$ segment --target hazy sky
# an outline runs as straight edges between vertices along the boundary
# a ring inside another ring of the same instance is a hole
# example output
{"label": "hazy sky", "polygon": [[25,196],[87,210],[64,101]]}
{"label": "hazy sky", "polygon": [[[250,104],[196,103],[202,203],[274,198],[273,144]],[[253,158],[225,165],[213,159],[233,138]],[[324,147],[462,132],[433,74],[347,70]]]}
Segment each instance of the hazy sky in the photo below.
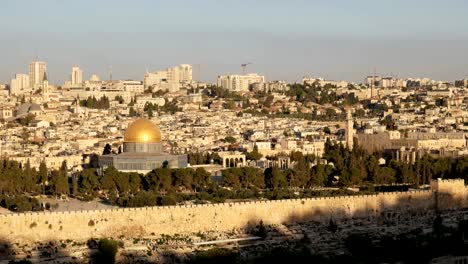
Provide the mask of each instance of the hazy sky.
{"label": "hazy sky", "polygon": [[106,79],[111,65],[114,78],[142,80],[146,69],[152,71],[183,63],[193,64],[195,78],[204,80],[214,82],[220,73],[241,73],[240,63],[252,62],[247,71],[266,75],[267,80],[283,79],[296,82],[306,75],[336,79],[360,81],[376,67],[377,73],[407,77],[431,77],[436,79],[451,80],[468,77],[468,0],[458,0],[268,0],[167,0],[163,1],[151,0],[74,0],[1,0],[0,15],[0,83],[8,82],[15,73],[26,73],[29,62],[36,57],[47,62],[49,79],[54,83],[68,80],[72,65],[78,65],[84,70],[85,78],[96,72],[102,79]]}

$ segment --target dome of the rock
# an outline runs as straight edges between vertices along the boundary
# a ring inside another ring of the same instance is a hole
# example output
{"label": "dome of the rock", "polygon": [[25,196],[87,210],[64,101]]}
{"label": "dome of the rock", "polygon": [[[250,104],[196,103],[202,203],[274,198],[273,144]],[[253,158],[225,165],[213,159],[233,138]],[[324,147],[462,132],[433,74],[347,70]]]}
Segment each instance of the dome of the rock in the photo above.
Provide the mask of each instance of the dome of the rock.
{"label": "dome of the rock", "polygon": [[158,127],[154,123],[149,120],[145,118],[139,118],[129,125],[125,132],[124,139],[125,142],[145,143],[145,142],[150,143],[157,143],[161,142],[161,133]]}

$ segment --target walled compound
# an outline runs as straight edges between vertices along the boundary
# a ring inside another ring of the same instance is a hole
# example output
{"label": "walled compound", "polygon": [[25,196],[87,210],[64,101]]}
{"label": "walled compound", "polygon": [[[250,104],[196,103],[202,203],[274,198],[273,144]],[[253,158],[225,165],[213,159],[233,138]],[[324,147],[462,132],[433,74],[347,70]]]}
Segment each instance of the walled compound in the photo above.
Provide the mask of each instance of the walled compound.
{"label": "walled compound", "polygon": [[463,208],[467,207],[468,202],[466,198],[467,188],[462,180],[433,180],[430,190],[403,192],[382,193],[374,195],[364,195],[268,201],[256,201],[233,203],[207,204],[188,206],[170,206],[100,210],[55,212],[36,212],[8,214],[0,215],[0,239],[17,242],[22,241],[27,242],[71,239],[80,240],[85,240],[91,237],[126,237],[130,238],[165,234],[169,235],[186,233],[216,231],[224,232],[256,225],[261,221],[265,224],[279,224],[315,221],[325,222],[332,218],[337,219],[366,218],[377,218],[383,216],[388,212],[416,212]]}

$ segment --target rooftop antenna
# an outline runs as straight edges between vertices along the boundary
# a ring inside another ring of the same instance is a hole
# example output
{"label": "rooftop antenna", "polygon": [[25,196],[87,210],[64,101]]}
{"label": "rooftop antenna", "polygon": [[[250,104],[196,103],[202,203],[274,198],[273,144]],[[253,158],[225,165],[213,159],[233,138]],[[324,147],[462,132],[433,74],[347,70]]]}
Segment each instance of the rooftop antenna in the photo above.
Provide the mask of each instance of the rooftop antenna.
{"label": "rooftop antenna", "polygon": [[201,81],[201,64],[197,63],[199,64],[193,64],[196,66],[195,71],[196,75],[194,76],[199,80],[197,81]]}
{"label": "rooftop antenna", "polygon": [[246,63],[241,64],[243,75],[245,75],[245,70],[248,65],[253,64],[250,62]]}
{"label": "rooftop antenna", "polygon": [[197,78],[200,79],[197,81],[201,81],[202,77],[201,79],[201,64],[197,64],[198,76]]}
{"label": "rooftop antenna", "polygon": [[35,49],[34,54],[34,58],[33,59],[34,61],[38,61],[38,54],[37,49]]}

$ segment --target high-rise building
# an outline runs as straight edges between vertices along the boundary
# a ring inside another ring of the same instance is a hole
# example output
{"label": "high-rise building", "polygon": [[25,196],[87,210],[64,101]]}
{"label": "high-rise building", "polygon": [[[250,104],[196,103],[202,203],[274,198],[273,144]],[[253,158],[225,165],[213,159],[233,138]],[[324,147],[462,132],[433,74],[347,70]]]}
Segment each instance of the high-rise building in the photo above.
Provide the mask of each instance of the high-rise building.
{"label": "high-rise building", "polygon": [[181,64],[181,65],[170,68],[167,69],[167,82],[170,83],[192,82],[192,66],[187,64]]}
{"label": "high-rise building", "polygon": [[218,76],[217,83],[217,85],[227,90],[240,92],[241,91],[248,91],[251,85],[253,84],[260,83],[264,83],[265,81],[265,77],[257,74],[255,73],[250,73],[252,74],[240,75],[228,75]]}
{"label": "high-rise building", "polygon": [[46,63],[41,61],[33,61],[29,66],[29,72],[30,86],[33,88],[38,88],[42,86],[44,81],[44,77],[47,70],[46,67]]}
{"label": "high-rise building", "polygon": [[11,80],[10,87],[10,94],[20,94],[30,90],[30,79],[29,75],[25,74],[16,74],[14,79]]}
{"label": "high-rise building", "polygon": [[179,81],[182,82],[191,82],[192,80],[193,74],[193,70],[191,65],[186,64],[182,64],[178,66],[179,70]]}
{"label": "high-rise building", "polygon": [[[192,66],[188,64],[183,64],[173,67],[167,68],[166,70],[162,71],[149,72],[145,74],[144,79],[144,85],[145,89],[146,89],[152,86],[157,89],[165,88],[170,87],[180,87],[180,84],[192,82],[193,78],[192,72]],[[171,90],[178,90],[179,88],[175,89],[168,89]]]}
{"label": "high-rise building", "polygon": [[76,67],[72,67],[71,80],[71,85],[74,86],[78,86],[82,85],[83,79],[83,72],[80,68],[75,66]]}
{"label": "high-rise building", "polygon": [[146,89],[150,87],[150,86],[159,85],[163,82],[167,81],[167,71],[156,71],[154,72],[146,73],[144,77],[144,88]]}

